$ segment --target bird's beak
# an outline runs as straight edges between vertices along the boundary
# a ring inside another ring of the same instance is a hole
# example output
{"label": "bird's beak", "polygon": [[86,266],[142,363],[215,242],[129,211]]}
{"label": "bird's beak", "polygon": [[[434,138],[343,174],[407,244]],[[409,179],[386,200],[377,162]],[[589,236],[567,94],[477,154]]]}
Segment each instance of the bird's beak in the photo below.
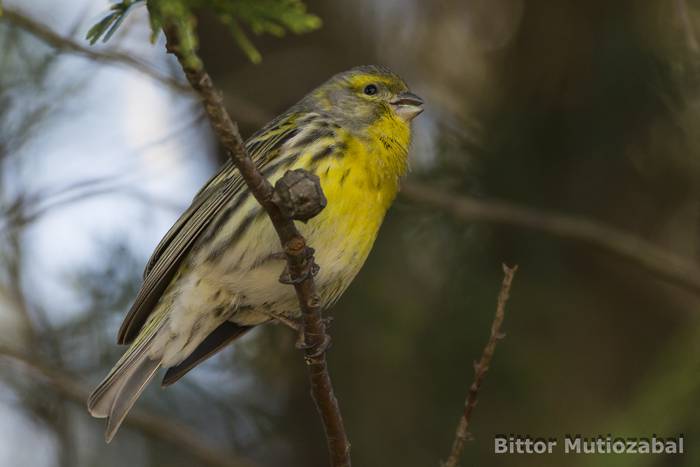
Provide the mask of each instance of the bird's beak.
{"label": "bird's beak", "polygon": [[407,122],[409,122],[417,116],[423,111],[423,100],[418,96],[410,92],[405,92],[398,95],[395,99],[390,102],[398,116]]}

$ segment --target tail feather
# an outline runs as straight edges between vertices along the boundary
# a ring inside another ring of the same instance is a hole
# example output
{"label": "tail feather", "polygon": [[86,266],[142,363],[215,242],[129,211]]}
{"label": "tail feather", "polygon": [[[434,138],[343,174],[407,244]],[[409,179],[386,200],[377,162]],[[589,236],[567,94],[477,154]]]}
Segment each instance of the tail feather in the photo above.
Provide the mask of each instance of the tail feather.
{"label": "tail feather", "polygon": [[88,410],[91,415],[96,418],[107,418],[113,401],[116,397],[117,393],[120,388],[119,386],[105,380],[90,396],[88,403]]}
{"label": "tail feather", "polygon": [[151,336],[136,343],[128,350],[108,375],[90,395],[87,406],[91,415],[97,418],[108,418],[107,427],[105,438],[107,442],[111,441],[129,411],[148,383],[153,377],[161,365],[161,358],[151,358],[151,345],[157,333],[157,329]]}
{"label": "tail feather", "polygon": [[128,413],[149,382],[153,378],[160,366],[160,360],[152,360],[146,356],[137,363],[122,383],[112,402],[108,418],[105,439],[108,443],[112,440]]}

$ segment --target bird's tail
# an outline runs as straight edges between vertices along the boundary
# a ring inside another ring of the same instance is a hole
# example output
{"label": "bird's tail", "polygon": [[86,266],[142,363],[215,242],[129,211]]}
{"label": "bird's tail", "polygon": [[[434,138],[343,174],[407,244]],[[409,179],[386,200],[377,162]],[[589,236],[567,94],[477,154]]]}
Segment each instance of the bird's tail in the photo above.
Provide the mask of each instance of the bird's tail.
{"label": "bird's tail", "polygon": [[139,337],[126,352],[107,376],[92,393],[88,400],[88,410],[94,418],[108,418],[105,439],[109,443],[114,436],[130,410],[147,385],[161,366],[161,358],[153,358],[152,344],[158,332],[157,328],[149,336]]}

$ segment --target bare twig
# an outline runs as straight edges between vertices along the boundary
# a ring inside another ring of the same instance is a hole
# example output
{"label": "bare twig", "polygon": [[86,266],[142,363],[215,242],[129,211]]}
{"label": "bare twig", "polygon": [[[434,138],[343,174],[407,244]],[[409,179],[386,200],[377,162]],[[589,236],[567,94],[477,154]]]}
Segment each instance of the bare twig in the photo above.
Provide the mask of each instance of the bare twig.
{"label": "bare twig", "polygon": [[295,226],[294,221],[285,216],[273,200],[274,188],[261,174],[247,152],[236,123],[232,121],[224,106],[223,99],[198,59],[192,60],[195,51],[182,49],[180,38],[181,31],[174,24],[167,24],[164,28],[167,50],[176,56],[189,82],[201,99],[214,131],[222,145],[228,152],[231,160],[239,170],[249,189],[267,213],[277,233],[286,256],[289,280],[294,286],[302,314],[303,329],[301,336],[304,342],[305,355],[313,398],[321,416],[326,434],[332,467],[350,466],[349,443],[328,370],[325,353],[329,338],[321,315],[320,302],[313,277],[315,266],[313,252]]}
{"label": "bare twig", "polygon": [[562,214],[545,212],[500,201],[486,200],[451,194],[418,182],[410,182],[403,185],[402,194],[405,199],[445,211],[458,219],[469,222],[475,221],[517,226],[545,233],[568,240],[573,240],[581,242],[626,260],[663,279],[700,295],[700,267],[674,253],[636,236],[588,219]]}
{"label": "bare twig", "polygon": [[457,467],[463,451],[465,443],[470,437],[469,428],[472,413],[477,403],[478,392],[488,369],[498,341],[504,337],[500,330],[504,317],[505,307],[508,300],[511,286],[514,275],[518,269],[517,265],[511,268],[503,264],[504,277],[498,297],[496,312],[492,323],[490,336],[479,361],[474,363],[475,376],[472,384],[469,389],[463,412],[455,432],[455,436],[449,457],[442,467]]}
{"label": "bare twig", "polygon": [[[138,409],[133,409],[125,423],[151,437],[168,443],[183,451],[188,453],[206,465],[217,467],[253,467],[253,463],[229,452],[222,452],[213,448],[202,436],[183,425],[150,412]],[[0,355],[8,359],[19,362],[29,368],[47,382],[61,398],[83,405],[89,394],[82,389],[86,386],[61,371],[56,370],[32,357],[20,353],[5,347],[0,347]]]}
{"label": "bare twig", "polygon": [[169,86],[180,92],[191,92],[188,85],[175,78],[162,73],[146,63],[126,53],[117,51],[97,51],[81,44],[74,40],[60,35],[44,24],[19,11],[3,6],[3,12],[0,16],[0,20],[5,20],[29,32],[46,43],[59,50],[80,55],[97,62],[118,64],[135,70]]}
{"label": "bare twig", "polygon": [[[6,213],[0,213],[0,235],[17,229],[26,227],[38,220],[47,213],[54,212],[62,207],[75,205],[82,201],[88,200],[100,196],[118,194],[129,197],[153,207],[158,207],[178,213],[182,212],[184,206],[167,198],[151,194],[132,186],[123,186],[123,184],[106,184],[87,189],[81,191],[61,193],[55,198],[51,198],[34,203],[26,203],[31,205],[33,209],[11,209]],[[20,206],[25,203],[19,203],[11,207]]]}
{"label": "bare twig", "polygon": [[7,276],[8,276],[7,297],[22,324],[22,335],[21,342],[32,348],[30,343],[34,342],[37,336],[37,332],[33,315],[22,286],[22,248],[23,244],[20,237],[21,232],[16,232],[12,235],[9,235],[7,239],[7,256],[3,258]]}
{"label": "bare twig", "polygon": [[[44,24],[17,10],[4,7],[0,16],[0,21],[4,20],[28,32],[52,47],[63,52],[75,54],[100,63],[117,65],[131,69],[164,84],[179,93],[192,94],[192,88],[186,83],[175,77],[169,75],[158,70],[147,63],[127,53],[118,51],[98,51],[82,44],[74,39],[62,36]],[[242,96],[229,95],[227,98],[237,111],[236,115],[239,120],[252,125],[260,125],[269,120],[269,115],[258,107]]]}

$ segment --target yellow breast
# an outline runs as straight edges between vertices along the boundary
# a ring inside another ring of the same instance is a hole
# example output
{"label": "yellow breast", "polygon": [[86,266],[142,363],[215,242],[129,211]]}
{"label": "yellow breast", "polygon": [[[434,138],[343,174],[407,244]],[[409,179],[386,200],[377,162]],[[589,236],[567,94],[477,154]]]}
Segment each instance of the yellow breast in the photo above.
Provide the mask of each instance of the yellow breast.
{"label": "yellow breast", "polygon": [[319,162],[314,172],[319,176],[323,190],[328,201],[327,207],[307,224],[300,227],[302,233],[316,250],[316,259],[321,268],[318,282],[327,301],[334,301],[353,279],[365,261],[372,247],[386,212],[397,194],[400,176],[405,173],[407,165],[407,149],[409,142],[409,132],[407,124],[390,120],[374,126],[367,137],[359,137],[346,132],[341,135],[346,148],[343,154],[331,156]]}
{"label": "yellow breast", "polygon": [[[357,135],[340,128],[331,136],[318,138],[307,144],[291,166],[280,168],[269,177],[273,184],[287,170],[301,168],[311,170],[318,175],[328,203],[325,209],[306,224],[298,223],[299,230],[316,251],[316,261],[321,268],[316,280],[323,307],[329,306],[342,294],[363,265],[372,247],[384,217],[398,190],[400,176],[406,171],[409,131],[407,125],[386,120],[383,132],[377,126],[365,135]],[[296,298],[291,288],[278,282],[279,273],[283,268],[283,259],[279,257],[279,240],[270,223],[253,197],[247,197],[243,204],[217,232],[213,244],[221,246],[212,249],[225,252],[212,263],[210,275],[213,281],[229,291],[229,295],[245,297],[245,301],[250,304],[275,303],[281,313],[296,310]],[[209,252],[203,251],[195,258],[194,263],[208,263]],[[265,314],[250,317],[250,322],[269,319]],[[322,150],[330,145],[343,149],[329,152]],[[248,226],[244,233],[238,234],[241,225]],[[296,137],[304,138],[305,134],[301,133]],[[290,149],[295,146],[291,140]]]}

